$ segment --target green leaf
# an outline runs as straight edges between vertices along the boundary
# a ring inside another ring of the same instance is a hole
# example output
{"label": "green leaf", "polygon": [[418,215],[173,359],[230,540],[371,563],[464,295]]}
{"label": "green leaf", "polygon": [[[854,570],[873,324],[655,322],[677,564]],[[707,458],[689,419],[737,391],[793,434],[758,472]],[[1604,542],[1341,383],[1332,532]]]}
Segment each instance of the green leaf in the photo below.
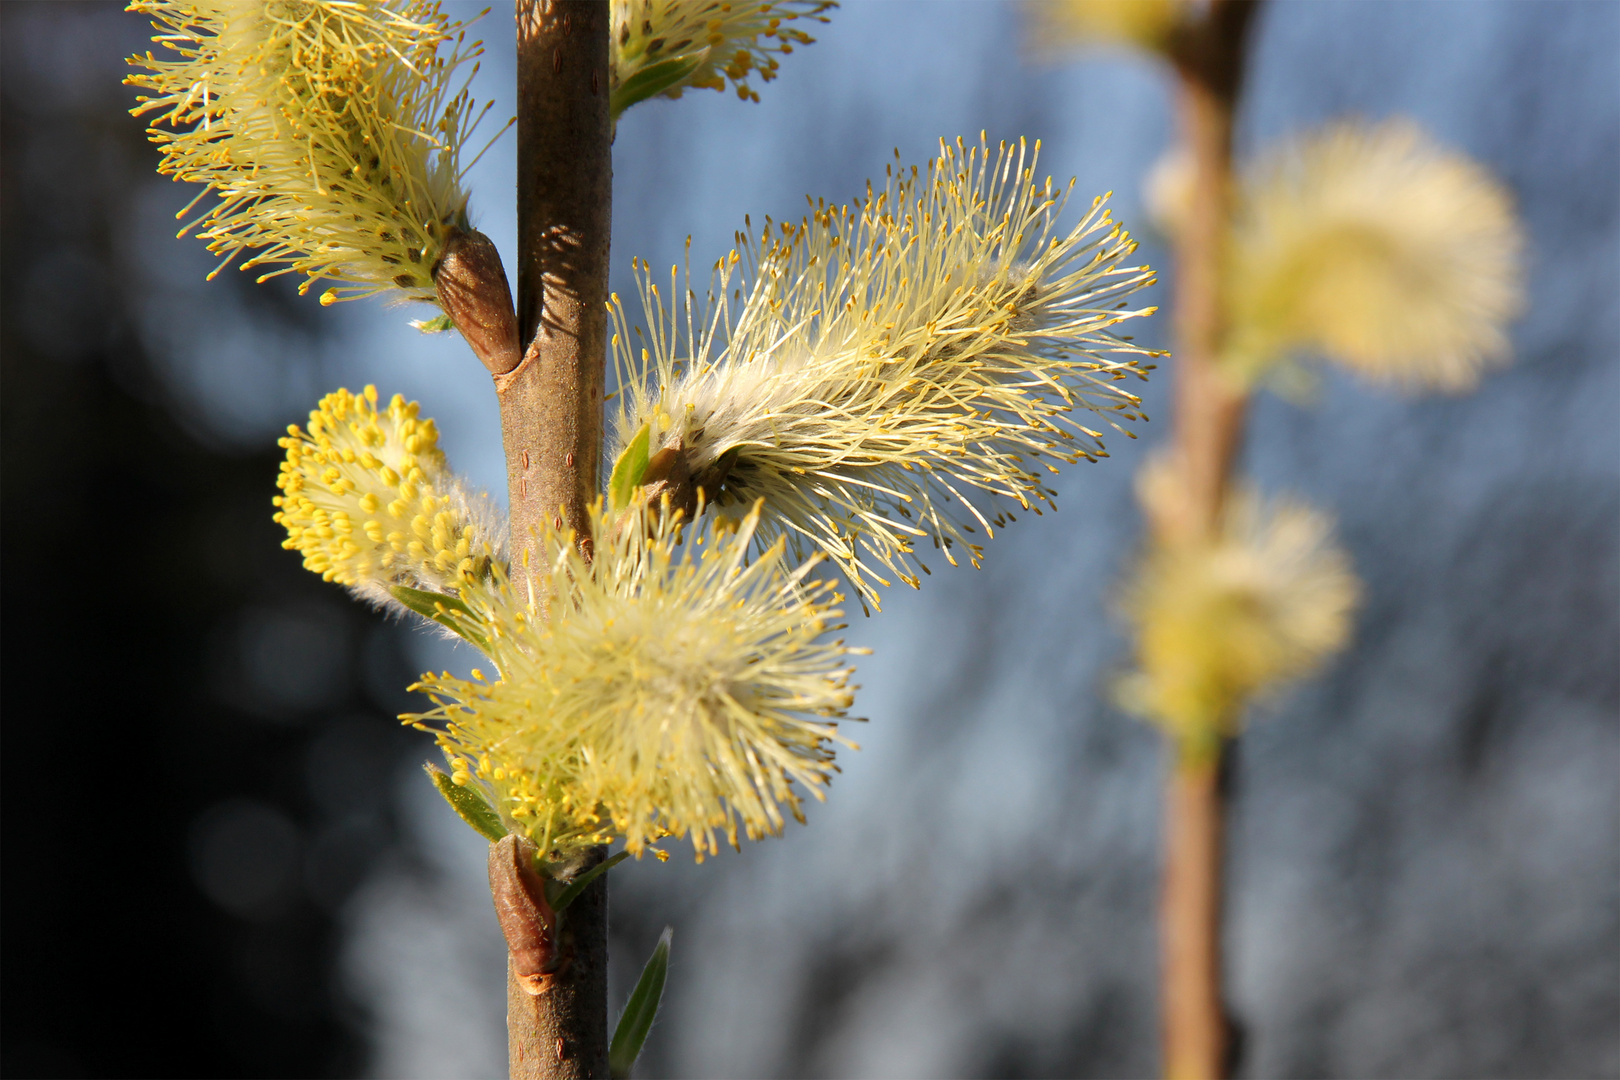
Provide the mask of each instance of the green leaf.
{"label": "green leaf", "polygon": [[615,120],[630,106],[671,89],[689,77],[700,66],[707,50],[670,57],[641,69],[613,91],[610,100],[610,115]]}
{"label": "green leaf", "polygon": [[412,610],[431,618],[437,614],[437,605],[441,605],[448,610],[469,616],[473,615],[472,609],[464,602],[454,595],[416,589],[405,586],[393,586],[390,590],[395,597]]}
{"label": "green leaf", "polygon": [[452,595],[416,589],[405,586],[391,586],[389,592],[397,601],[412,611],[443,625],[487,654],[491,651],[488,640],[473,627],[477,625],[477,617],[465,603]]}
{"label": "green leaf", "polygon": [[622,851],[580,875],[559,892],[556,896],[550,899],[551,906],[555,912],[562,912],[597,878],[630,856],[628,851]]}
{"label": "green leaf", "polygon": [[449,315],[441,315],[428,319],[411,321],[409,325],[425,334],[431,334],[443,332],[455,329],[455,324]]}
{"label": "green leaf", "polygon": [[425,769],[438,791],[462,819],[471,827],[491,842],[498,842],[508,831],[493,808],[474,788],[455,785],[449,774],[428,763]]}
{"label": "green leaf", "polygon": [[617,510],[627,506],[646,474],[649,459],[650,425],[643,425],[615,463],[609,483],[609,496],[612,509]]}
{"label": "green leaf", "polygon": [[613,1080],[628,1080],[633,1065],[649,1033],[659,1007],[666,978],[672,933],[672,927],[666,927],[631,994],[614,1032],[609,1052],[610,1072]]}

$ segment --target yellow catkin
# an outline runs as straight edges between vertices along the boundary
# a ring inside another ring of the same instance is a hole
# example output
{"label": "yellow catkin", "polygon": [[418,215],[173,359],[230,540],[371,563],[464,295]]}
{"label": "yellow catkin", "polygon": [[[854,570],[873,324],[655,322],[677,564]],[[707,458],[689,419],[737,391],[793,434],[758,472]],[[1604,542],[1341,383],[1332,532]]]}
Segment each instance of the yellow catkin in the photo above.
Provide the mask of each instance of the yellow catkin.
{"label": "yellow catkin", "polygon": [[641,280],[648,330],[633,332],[616,301],[616,354],[623,390],[615,435],[618,453],[647,424],[653,450],[681,446],[694,474],[724,466],[725,485],[708,494],[721,512],[762,499],[761,543],[785,536],[796,555],[820,549],[873,604],[887,572],[914,586],[928,567],[914,549],[920,542],[978,565],[982,550],[974,534],[989,536],[1013,514],[1052,503],[1048,479],[1058,464],[1105,456],[1099,430],[1139,418],[1140,400],[1122,383],[1144,377],[1152,354],[1113,333],[1118,324],[1153,312],[1128,308],[1127,298],[1153,281],[1150,268],[1127,263],[1137,246],[1099,198],[1069,231],[1057,224],[1067,194],[1035,176],[1037,146],[966,147],[958,140],[923,171],[893,167],[887,185],[850,207],[816,203],[800,223],[766,222],[757,237],[739,235],[740,249],[716,264],[707,311],[671,276],[670,289],[687,300],[667,304],[648,274]]}
{"label": "yellow catkin", "polygon": [[678,99],[686,88],[724,90],[728,80],[742,100],[760,100],[748,81],[756,74],[762,83],[774,80],[780,64],[776,57],[815,41],[801,26],[829,21],[823,13],[837,5],[827,0],[778,0],[768,3],[713,0],[613,0],[611,84],[615,99],[622,99],[627,86],[665,70],[678,80],[658,92],[664,96]]}
{"label": "yellow catkin", "polygon": [[1317,353],[1374,381],[1409,390],[1464,391],[1476,385],[1482,373],[1511,358],[1506,326],[1523,308],[1521,255],[1524,241],[1508,193],[1480,164],[1440,146],[1410,121],[1398,119],[1381,123],[1343,122],[1286,143],[1265,158],[1242,185],[1229,249],[1229,341],[1222,363],[1234,378],[1247,383],[1296,353]]}
{"label": "yellow catkin", "polygon": [[551,858],[565,859],[583,846],[620,838],[637,855],[664,835],[687,839],[700,859],[719,846],[778,833],[805,793],[821,799],[832,774],[838,723],[852,703],[850,656],[863,651],[825,638],[840,618],[826,587],[787,570],[780,541],[747,560],[759,513],[747,514],[735,534],[711,528],[701,544],[678,545],[683,530],[674,513],[615,522],[598,511],[593,519],[595,562],[586,565],[571,535],[548,532],[544,539],[551,561],[539,584],[550,618],[542,620],[495,575],[494,585],[465,594],[501,675],[494,682],[427,674],[419,683],[436,708],[403,719],[435,732],[449,760],[479,785],[504,818],[525,832]]}
{"label": "yellow catkin", "polygon": [[144,70],[125,81],[146,90],[133,113],[152,116],[149,134],[162,151],[161,173],[197,184],[218,198],[188,221],[180,233],[195,232],[226,265],[243,252],[255,252],[241,268],[276,267],[259,280],[291,271],[308,275],[300,291],[321,280],[336,283],[322,294],[323,303],[387,293],[408,300],[435,301],[432,272],[450,230],[468,227],[459,154],[478,121],[465,84],[482,46],[466,41],[464,27],[427,0],[137,0],[129,8],[150,16],[166,54],[134,56],[129,63]]}
{"label": "yellow catkin", "polygon": [[[1229,497],[1218,533],[1213,538],[1187,537],[1155,542],[1138,565],[1124,592],[1122,608],[1136,632],[1136,669],[1120,682],[1121,703],[1163,727],[1188,754],[1206,752],[1218,738],[1236,733],[1245,705],[1277,686],[1306,675],[1349,642],[1360,587],[1347,555],[1334,542],[1330,518],[1302,504],[1285,500],[1263,501],[1251,491],[1240,490]],[[1161,459],[1144,471],[1139,488],[1151,516],[1165,513],[1158,500],[1176,498],[1168,462]]]}
{"label": "yellow catkin", "polygon": [[1126,45],[1149,50],[1167,49],[1173,31],[1192,5],[1188,0],[1037,0],[1027,6],[1031,16],[1031,44],[1040,54],[1086,45]]}
{"label": "yellow catkin", "polygon": [[310,415],[307,430],[293,426],[279,444],[288,451],[279,473],[275,520],[289,532],[283,546],[303,554],[305,567],[374,601],[387,602],[389,586],[400,585],[437,592],[456,591],[488,578],[492,564],[502,559],[502,541],[495,517],[482,500],[471,497],[447,469],[433,420],[419,417],[419,407],[396,394],[385,408],[378,409],[376,388],[368,385],[359,396],[342,389],[325,397]]}

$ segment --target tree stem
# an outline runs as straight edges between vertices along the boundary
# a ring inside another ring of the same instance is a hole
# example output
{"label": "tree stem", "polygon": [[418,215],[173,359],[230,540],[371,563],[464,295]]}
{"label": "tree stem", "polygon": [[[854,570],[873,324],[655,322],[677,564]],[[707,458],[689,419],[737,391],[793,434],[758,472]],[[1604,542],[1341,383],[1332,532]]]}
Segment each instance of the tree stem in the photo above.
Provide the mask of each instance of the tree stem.
{"label": "tree stem", "polygon": [[1165,1075],[1173,1080],[1213,1080],[1225,1073],[1226,1025],[1221,993],[1220,921],[1223,814],[1218,783],[1218,761],[1183,759],[1172,746],[1165,807],[1166,847],[1161,918],[1163,1001],[1165,1033]]}
{"label": "tree stem", "polygon": [[[1246,394],[1223,377],[1217,366],[1224,335],[1223,261],[1232,197],[1231,145],[1235,106],[1243,72],[1247,27],[1259,0],[1215,0],[1174,42],[1181,134],[1193,164],[1192,199],[1176,240],[1175,350],[1176,360],[1174,452],[1183,496],[1179,510],[1152,522],[1162,542],[1206,538],[1217,532],[1246,419]],[[1165,811],[1165,860],[1161,902],[1162,998],[1165,1073],[1174,1080],[1214,1080],[1226,1074],[1227,1026],[1221,991],[1221,871],[1224,807],[1218,782],[1225,741],[1212,733],[1210,744],[1195,755],[1172,745]]]}
{"label": "tree stem", "polygon": [[1179,100],[1183,137],[1192,154],[1193,180],[1190,204],[1176,244],[1176,298],[1173,327],[1176,337],[1175,446],[1185,499],[1183,514],[1174,527],[1192,537],[1209,536],[1217,527],[1232,466],[1240,446],[1246,404],[1245,395],[1222,376],[1216,366],[1223,336],[1222,253],[1229,215],[1231,179],[1230,151],[1232,107],[1198,80],[1182,78]]}
{"label": "tree stem", "polygon": [[[597,493],[602,426],[611,213],[611,128],[608,108],[610,11],[606,0],[516,0],[518,80],[518,211],[517,324],[522,358],[513,369],[495,373],[508,475],[514,586],[529,589],[531,575],[545,572],[539,544],[543,524],[573,528],[588,558],[591,552],[588,510]],[[532,996],[508,966],[509,1070],[513,1079],[608,1077],[606,874],[601,876],[558,917],[557,952],[562,966],[544,994]]]}
{"label": "tree stem", "polygon": [[508,473],[515,581],[521,589],[529,576],[524,554],[535,551],[542,523],[567,524],[589,545],[588,508],[597,495],[605,368],[612,171],[608,87],[609,10],[605,0],[517,0],[518,96],[518,329],[524,355],[516,369],[496,377]]}
{"label": "tree stem", "polygon": [[509,1074],[512,1080],[607,1080],[609,1075],[607,1005],[607,874],[602,874],[557,917],[556,946],[560,966],[547,991],[535,997],[520,978],[512,954],[508,956],[507,1003]]}
{"label": "tree stem", "polygon": [[1236,97],[1242,75],[1244,34],[1255,4],[1250,0],[1214,0],[1206,14],[1176,44],[1180,133],[1193,165],[1190,205],[1175,240],[1176,280],[1174,319],[1176,369],[1174,444],[1185,492],[1186,512],[1177,522],[1160,524],[1192,536],[1208,536],[1217,526],[1233,464],[1240,445],[1246,406],[1246,394],[1222,377],[1216,366],[1224,337],[1223,256],[1231,209],[1231,144]]}

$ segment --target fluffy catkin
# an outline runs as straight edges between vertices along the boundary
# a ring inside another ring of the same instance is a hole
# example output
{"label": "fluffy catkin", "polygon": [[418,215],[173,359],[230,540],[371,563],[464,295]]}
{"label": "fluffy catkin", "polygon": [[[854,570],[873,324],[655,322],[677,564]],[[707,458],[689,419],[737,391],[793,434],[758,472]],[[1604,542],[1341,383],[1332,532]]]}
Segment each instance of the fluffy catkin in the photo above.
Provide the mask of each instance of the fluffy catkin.
{"label": "fluffy catkin", "polygon": [[293,424],[279,444],[288,452],[278,476],[275,520],[289,532],[283,547],[301,552],[305,567],[375,603],[392,604],[391,587],[398,586],[454,594],[487,580],[493,566],[504,562],[504,530],[486,497],[474,495],[448,470],[433,420],[419,417],[419,406],[396,395],[381,409],[374,385],[359,395],[341,389],[325,397],[310,414],[306,431]]}
{"label": "fluffy catkin", "polygon": [[746,515],[737,530],[683,527],[676,513],[654,514],[637,507],[629,524],[594,514],[595,559],[587,565],[571,534],[548,533],[543,542],[551,561],[535,598],[516,598],[498,573],[491,587],[465,594],[500,677],[423,676],[420,685],[436,708],[405,719],[436,732],[459,784],[477,784],[502,817],[558,860],[586,845],[620,838],[637,855],[662,836],[685,838],[700,860],[726,842],[778,833],[805,793],[821,799],[832,772],[838,723],[852,703],[849,658],[864,651],[825,637],[839,626],[828,588],[787,569],[780,540],[748,560],[758,512]]}
{"label": "fluffy catkin", "polygon": [[690,293],[667,304],[648,274],[641,283],[648,328],[640,350],[616,297],[614,345],[622,384],[614,454],[622,454],[646,427],[653,453],[675,454],[720,513],[764,500],[759,533],[763,545],[785,535],[796,558],[820,549],[874,605],[885,571],[914,586],[929,569],[914,549],[919,542],[937,548],[946,562],[981,560],[975,534],[990,535],[1017,510],[1040,510],[1055,494],[1045,483],[1058,464],[1105,456],[1100,428],[1139,418],[1139,400],[1122,382],[1145,377],[1151,353],[1114,334],[1115,326],[1154,310],[1128,307],[1127,297],[1153,281],[1151,269],[1126,262],[1137,246],[1098,198],[1067,231],[1057,223],[1067,195],[1035,177],[1037,147],[966,148],[959,140],[922,171],[891,168],[887,185],[848,207],[812,201],[811,214],[797,224],[766,221],[758,236],[738,234],[739,249],[717,263],[707,308]]}
{"label": "fluffy catkin", "polygon": [[[1347,555],[1334,543],[1331,519],[1305,505],[1287,500],[1262,501],[1253,491],[1241,489],[1228,498],[1217,535],[1156,541],[1141,560],[1124,591],[1122,609],[1136,632],[1136,669],[1122,680],[1118,693],[1126,707],[1165,728],[1186,755],[1206,753],[1222,737],[1235,734],[1245,705],[1273,688],[1308,674],[1348,642],[1360,587]],[[1140,477],[1139,491],[1150,515],[1166,511],[1161,501],[1177,499],[1174,470],[1163,459],[1150,464]]]}
{"label": "fluffy catkin", "polygon": [[1378,124],[1344,122],[1286,143],[1263,159],[1242,184],[1229,247],[1229,334],[1223,365],[1238,381],[1250,381],[1295,353],[1317,353],[1372,380],[1410,390],[1464,391],[1476,385],[1483,372],[1510,359],[1507,325],[1523,308],[1522,237],[1508,192],[1479,164],[1436,143],[1411,122],[1397,119]]}
{"label": "fluffy catkin", "polygon": [[611,106],[615,118],[632,104],[653,96],[680,97],[686,88],[724,90],[728,79],[741,100],[760,100],[748,81],[754,74],[763,82],[773,81],[779,67],[778,57],[815,41],[801,26],[829,21],[823,13],[837,5],[829,0],[779,0],[767,3],[713,0],[613,0]]}
{"label": "fluffy catkin", "polygon": [[202,0],[137,0],[129,8],[150,16],[167,53],[132,57],[129,63],[145,71],[125,80],[146,90],[133,114],[152,116],[148,133],[164,154],[159,172],[204,186],[182,217],[211,193],[217,200],[194,215],[180,233],[195,232],[222,260],[214,274],[244,252],[254,252],[241,268],[274,267],[259,280],[291,272],[307,274],[300,291],[321,280],[335,283],[321,294],[323,304],[386,293],[405,300],[436,301],[432,272],[451,231],[468,227],[460,154],[476,123],[464,66],[482,52],[479,43],[467,44],[464,27],[424,0]]}

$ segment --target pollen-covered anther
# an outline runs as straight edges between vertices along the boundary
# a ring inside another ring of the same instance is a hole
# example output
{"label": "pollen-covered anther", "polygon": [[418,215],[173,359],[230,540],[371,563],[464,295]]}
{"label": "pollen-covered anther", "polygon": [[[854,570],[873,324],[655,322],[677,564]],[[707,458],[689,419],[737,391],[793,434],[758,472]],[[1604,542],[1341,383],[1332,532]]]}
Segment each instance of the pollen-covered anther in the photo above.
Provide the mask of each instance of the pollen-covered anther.
{"label": "pollen-covered anther", "polygon": [[483,51],[434,0],[255,2],[136,0],[130,9],[149,15],[168,54],[135,56],[129,62],[142,70],[125,81],[146,90],[133,113],[154,115],[148,133],[164,154],[160,173],[205,186],[182,216],[211,192],[218,200],[189,219],[180,233],[195,232],[222,261],[214,272],[252,251],[242,268],[272,267],[259,280],[290,272],[307,275],[300,292],[321,281],[333,283],[320,294],[322,304],[385,293],[409,300],[436,300],[431,272],[450,238],[468,225],[459,156],[480,120],[465,85],[468,65]]}
{"label": "pollen-covered anther", "polygon": [[773,81],[780,65],[773,54],[790,55],[795,45],[808,45],[815,40],[803,30],[783,23],[827,23],[825,12],[837,5],[831,0],[777,0],[765,3],[712,0],[614,0],[610,86],[610,107],[615,118],[631,105],[656,95],[679,99],[686,88],[724,90],[729,79],[740,99],[758,102],[759,96],[746,81],[753,72],[764,82]]}
{"label": "pollen-covered anther", "polygon": [[686,298],[668,305],[644,268],[640,289],[650,329],[640,339],[617,304],[615,350],[623,387],[616,433],[618,455],[646,428],[653,457],[671,450],[717,511],[732,512],[763,498],[760,544],[785,536],[797,556],[819,549],[841,569],[868,603],[889,575],[911,583],[919,579],[910,548],[922,536],[947,545],[993,517],[999,500],[1049,502],[1041,479],[1060,462],[1104,456],[1097,432],[1075,420],[1089,411],[1114,428],[1139,414],[1119,379],[1144,376],[1148,351],[1113,333],[1114,326],[1147,313],[1121,306],[1152,277],[1150,269],[1125,262],[1135,245],[1096,202],[1071,230],[1058,227],[1063,197],[1034,181],[1035,155],[1026,145],[970,148],[958,142],[923,170],[892,168],[889,184],[850,207],[819,205],[798,224],[766,219],[757,235],[716,266],[706,309],[672,272],[671,292]]}
{"label": "pollen-covered anther", "polygon": [[780,541],[747,560],[759,521],[757,509],[730,528],[705,515],[695,528],[637,507],[628,526],[598,511],[593,515],[594,561],[587,565],[568,532],[546,530],[548,621],[537,625],[503,582],[467,596],[490,632],[491,654],[501,674],[494,680],[422,677],[436,709],[406,720],[433,726],[448,757],[480,762],[478,777],[496,809],[516,822],[541,851],[563,858],[587,845],[619,838],[638,855],[663,836],[685,837],[700,859],[727,844],[778,833],[806,794],[820,799],[833,773],[833,744],[843,742],[836,725],[851,703],[849,658],[863,651],[822,637],[841,621],[826,587],[788,569]]}
{"label": "pollen-covered anther", "polygon": [[488,577],[492,564],[502,559],[497,521],[481,497],[471,496],[446,467],[432,420],[419,420],[417,406],[397,395],[379,409],[375,387],[368,386],[359,396],[342,389],[326,397],[310,415],[307,433],[294,425],[280,443],[287,452],[278,481],[275,519],[288,530],[286,547],[302,552],[307,567],[373,600],[385,600],[394,584],[435,591],[457,590]]}

